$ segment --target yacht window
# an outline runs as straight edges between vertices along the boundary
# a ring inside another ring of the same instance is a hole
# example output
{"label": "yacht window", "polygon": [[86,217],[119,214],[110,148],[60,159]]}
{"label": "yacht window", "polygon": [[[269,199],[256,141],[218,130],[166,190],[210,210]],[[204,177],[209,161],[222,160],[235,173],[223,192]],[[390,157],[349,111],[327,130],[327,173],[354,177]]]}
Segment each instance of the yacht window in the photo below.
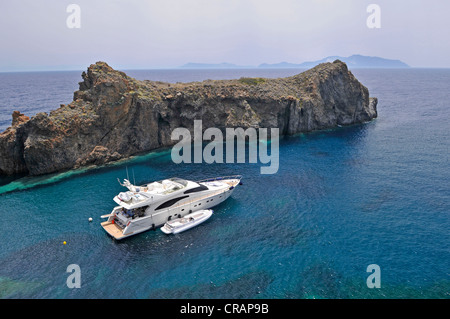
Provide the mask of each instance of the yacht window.
{"label": "yacht window", "polygon": [[196,187],[185,191],[184,194],[188,194],[202,191],[207,190],[208,190],[208,187],[207,187],[203,185],[198,186],[200,187]]}
{"label": "yacht window", "polygon": [[155,210],[159,210],[165,208],[167,208],[173,205],[177,202],[185,198],[190,197],[188,196],[182,196],[180,197],[174,198],[165,202],[157,207]]}

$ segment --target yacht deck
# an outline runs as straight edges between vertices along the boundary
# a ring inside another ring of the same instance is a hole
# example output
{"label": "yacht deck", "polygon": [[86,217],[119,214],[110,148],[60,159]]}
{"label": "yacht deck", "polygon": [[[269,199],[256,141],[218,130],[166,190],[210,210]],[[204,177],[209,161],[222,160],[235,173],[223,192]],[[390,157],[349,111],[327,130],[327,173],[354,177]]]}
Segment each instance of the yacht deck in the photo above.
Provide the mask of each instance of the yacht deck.
{"label": "yacht deck", "polygon": [[106,222],[102,222],[101,225],[108,233],[110,235],[116,239],[120,239],[126,236],[123,235],[122,229],[115,224],[111,223],[112,222],[104,221]]}

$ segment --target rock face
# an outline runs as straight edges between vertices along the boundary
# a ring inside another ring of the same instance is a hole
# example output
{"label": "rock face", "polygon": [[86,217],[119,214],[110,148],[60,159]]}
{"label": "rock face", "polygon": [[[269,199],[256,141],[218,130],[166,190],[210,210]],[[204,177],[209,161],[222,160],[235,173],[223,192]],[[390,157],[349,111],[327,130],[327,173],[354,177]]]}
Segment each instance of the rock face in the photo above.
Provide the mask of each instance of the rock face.
{"label": "rock face", "polygon": [[75,92],[73,102],[48,113],[39,113],[30,119],[16,110],[13,114],[12,126],[0,134],[0,175],[22,174],[37,175],[94,164],[100,164],[128,157],[132,155],[175,144],[171,139],[171,132],[178,127],[185,127],[193,131],[194,120],[201,119],[203,128],[214,127],[222,129],[229,127],[279,128],[280,134],[286,135],[369,121],[377,116],[377,98],[369,98],[369,90],[359,82],[340,60],[330,63],[321,64],[310,70],[291,77],[275,79],[257,78],[244,78],[233,80],[220,80],[174,84],[150,81],[139,81],[128,76],[124,73],[113,69],[104,62],[93,64],[82,75],[83,81],[79,83],[79,90]]}

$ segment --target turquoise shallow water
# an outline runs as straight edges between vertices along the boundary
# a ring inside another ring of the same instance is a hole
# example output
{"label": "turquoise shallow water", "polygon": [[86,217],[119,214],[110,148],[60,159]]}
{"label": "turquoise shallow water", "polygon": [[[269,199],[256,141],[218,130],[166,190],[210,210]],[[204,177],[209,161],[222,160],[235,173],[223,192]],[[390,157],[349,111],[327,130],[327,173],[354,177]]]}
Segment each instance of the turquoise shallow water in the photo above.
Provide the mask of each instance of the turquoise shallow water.
{"label": "turquoise shallow water", "polygon": [[[174,164],[170,158],[170,150],[155,152],[105,167],[69,172],[36,178],[4,179],[0,189],[2,231],[0,235],[0,297],[5,298],[449,298],[450,286],[449,270],[450,180],[448,135],[450,126],[449,107],[450,70],[356,70],[355,74],[379,100],[379,118],[370,123],[283,138],[280,142],[280,162],[278,174],[260,175],[260,164]],[[130,175],[134,172],[137,184],[173,176],[195,179],[234,174],[243,174],[243,183],[226,202],[216,207],[214,216],[199,227],[175,236],[167,236],[159,231],[150,231],[118,243],[107,236],[100,226],[100,215],[109,213],[114,205],[113,196],[123,190],[115,178],[126,178],[126,166]],[[132,76],[173,81],[187,81],[202,78],[244,76],[230,71],[179,71],[129,71]],[[33,107],[36,111],[50,111],[66,93],[69,102],[73,91],[72,82]],[[81,269],[81,289],[69,289],[66,284],[68,264],[78,264]],[[381,289],[368,289],[366,267],[377,263],[381,270]],[[8,82],[8,74],[0,74],[2,100],[13,98],[18,86],[12,88],[9,83],[20,83],[20,75]],[[55,82],[55,76],[73,77],[73,73],[35,73],[33,76]],[[247,70],[249,76],[284,76],[293,70],[282,70],[266,75]],[[2,114],[10,114],[19,105],[5,106],[2,101]]]}

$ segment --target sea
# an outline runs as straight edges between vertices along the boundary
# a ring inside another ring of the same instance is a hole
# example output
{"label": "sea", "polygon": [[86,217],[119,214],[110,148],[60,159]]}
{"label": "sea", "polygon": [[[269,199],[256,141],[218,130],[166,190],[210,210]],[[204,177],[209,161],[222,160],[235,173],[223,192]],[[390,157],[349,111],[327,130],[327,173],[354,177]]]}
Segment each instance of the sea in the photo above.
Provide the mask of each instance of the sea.
{"label": "sea", "polygon": [[[412,69],[356,69],[351,71],[369,90],[371,96],[378,98],[378,118],[367,123],[283,137],[279,141],[279,170],[274,174],[261,174],[262,163],[173,163],[169,149],[162,149],[108,165],[35,177],[17,176],[0,178],[0,298],[76,299],[151,298],[321,299],[416,299],[429,298],[450,299],[450,159],[450,69]],[[227,201],[215,207],[213,216],[206,222],[186,232],[169,236],[157,229],[120,241],[110,238],[102,228],[100,216],[109,213],[115,205],[112,198],[124,189],[117,181],[128,177],[137,184],[173,177],[195,180],[235,174],[243,175],[242,182]],[[81,71],[0,73],[0,131],[11,125],[11,112],[18,110],[28,116],[50,111],[71,101],[81,79]],[[296,69],[245,69],[199,70],[176,69],[172,70],[123,70],[134,78],[172,82],[185,82],[246,77],[283,77],[303,72]]]}

